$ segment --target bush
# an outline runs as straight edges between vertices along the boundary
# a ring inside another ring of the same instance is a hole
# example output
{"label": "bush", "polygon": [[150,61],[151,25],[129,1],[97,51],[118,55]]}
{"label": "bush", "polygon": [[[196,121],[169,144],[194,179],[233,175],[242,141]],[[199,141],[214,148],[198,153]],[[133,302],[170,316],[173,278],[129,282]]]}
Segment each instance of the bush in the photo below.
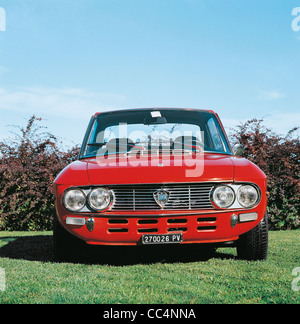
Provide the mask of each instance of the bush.
{"label": "bush", "polygon": [[78,148],[75,147],[65,152],[59,149],[58,141],[56,137],[47,132],[43,132],[44,127],[37,125],[42,120],[33,116],[28,122],[26,128],[19,128],[21,135],[16,134],[14,139],[0,143],[0,230],[18,230],[23,231],[30,230],[35,231],[48,230],[52,230],[52,213],[54,205],[53,192],[53,182],[56,176],[65,166],[76,158],[78,154]]}
{"label": "bush", "polygon": [[296,135],[297,128],[292,129],[285,137],[279,135],[266,128],[263,124],[263,120],[252,119],[244,124],[238,126],[238,131],[231,135],[231,139],[242,144],[245,150],[243,156],[259,166],[263,170],[267,177],[269,195],[268,200],[268,205],[269,223],[272,229],[294,229],[300,227],[299,209],[300,203],[300,185],[299,181],[300,169],[300,149],[299,136]]}

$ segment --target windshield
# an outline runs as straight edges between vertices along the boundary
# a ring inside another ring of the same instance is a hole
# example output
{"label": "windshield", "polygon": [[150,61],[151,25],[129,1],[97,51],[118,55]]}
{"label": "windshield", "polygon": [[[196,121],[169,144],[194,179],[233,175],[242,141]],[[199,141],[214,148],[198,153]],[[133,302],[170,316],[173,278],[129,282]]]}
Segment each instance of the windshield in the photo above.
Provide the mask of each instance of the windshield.
{"label": "windshield", "polygon": [[81,151],[80,158],[93,157],[101,155],[128,153],[137,151],[144,152],[154,151],[159,153],[175,151],[178,152],[198,152],[200,151],[230,154],[230,150],[227,143],[226,138],[215,115],[209,112],[193,110],[158,110],[150,110],[124,111],[99,114],[92,121],[85,138]]}

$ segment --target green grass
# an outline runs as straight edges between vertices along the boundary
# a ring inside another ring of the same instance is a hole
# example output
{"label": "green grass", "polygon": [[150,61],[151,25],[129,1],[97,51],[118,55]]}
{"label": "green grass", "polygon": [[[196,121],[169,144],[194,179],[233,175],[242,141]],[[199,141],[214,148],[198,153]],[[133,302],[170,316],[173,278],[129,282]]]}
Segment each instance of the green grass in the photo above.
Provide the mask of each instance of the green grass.
{"label": "green grass", "polygon": [[103,263],[80,264],[68,263],[54,263],[52,255],[52,232],[37,233],[13,232],[0,232],[0,268],[5,269],[6,279],[6,291],[0,291],[0,303],[88,303],[161,304],[186,303],[190,304],[213,303],[300,303],[300,292],[292,291],[292,281],[296,278],[291,275],[294,267],[300,267],[300,232],[296,231],[270,232],[270,240],[269,259],[264,262],[250,262],[237,260],[235,249],[223,248],[217,250],[217,255],[207,260],[199,258],[198,250],[169,248],[165,250],[115,249],[104,251]]}

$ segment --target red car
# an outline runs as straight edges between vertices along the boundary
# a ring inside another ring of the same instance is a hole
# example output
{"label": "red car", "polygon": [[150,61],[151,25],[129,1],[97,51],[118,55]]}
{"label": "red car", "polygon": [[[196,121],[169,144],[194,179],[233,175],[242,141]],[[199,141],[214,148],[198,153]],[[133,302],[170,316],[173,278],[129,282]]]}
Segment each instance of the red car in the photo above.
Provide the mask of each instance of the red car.
{"label": "red car", "polygon": [[78,160],[66,167],[55,180],[56,214],[54,221],[54,251],[57,259],[64,259],[74,250],[77,240],[89,245],[112,246],[186,244],[211,243],[213,247],[225,243],[237,248],[238,257],[249,260],[263,260],[267,258],[268,242],[266,176],[257,166],[240,156],[240,146],[232,149],[218,115],[210,110],[159,108],[151,109],[137,109],[98,113],[91,118],[80,152]]}

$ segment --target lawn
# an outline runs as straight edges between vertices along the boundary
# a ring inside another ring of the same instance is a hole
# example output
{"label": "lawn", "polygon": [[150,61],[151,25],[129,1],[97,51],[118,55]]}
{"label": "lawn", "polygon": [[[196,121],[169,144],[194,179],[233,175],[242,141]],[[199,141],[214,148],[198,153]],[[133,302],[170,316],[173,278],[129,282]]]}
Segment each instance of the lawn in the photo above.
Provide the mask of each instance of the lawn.
{"label": "lawn", "polygon": [[237,260],[235,249],[219,248],[214,256],[208,259],[201,257],[201,251],[192,247],[169,247],[163,249],[119,248],[99,251],[103,262],[77,263],[54,263],[52,253],[52,232],[37,233],[19,232],[0,232],[0,266],[5,272],[5,290],[0,292],[0,303],[90,303],[109,304],[113,303],[130,304],[183,304],[222,303],[300,303],[300,292],[292,290],[292,282],[297,278],[292,275],[293,268],[300,267],[300,231],[270,232],[270,240],[269,259],[264,262],[250,262]]}

